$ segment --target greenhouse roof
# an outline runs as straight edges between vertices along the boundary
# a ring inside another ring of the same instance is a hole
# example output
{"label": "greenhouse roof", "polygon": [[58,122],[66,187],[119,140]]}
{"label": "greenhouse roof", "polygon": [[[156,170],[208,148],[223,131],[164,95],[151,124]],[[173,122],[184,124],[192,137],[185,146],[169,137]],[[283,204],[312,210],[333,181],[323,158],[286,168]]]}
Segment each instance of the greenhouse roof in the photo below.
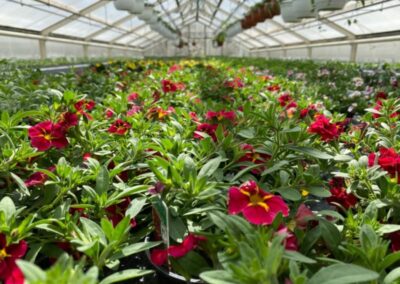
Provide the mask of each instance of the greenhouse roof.
{"label": "greenhouse roof", "polygon": [[[49,38],[65,42],[78,42],[97,45],[114,46],[143,50],[155,45],[164,39],[161,35],[152,29],[135,15],[127,12],[116,10],[111,0],[0,0],[1,4],[0,15],[0,35],[27,37],[45,40]],[[269,19],[253,28],[246,30],[234,37],[234,41],[248,50],[257,50],[315,44],[322,44],[326,42],[360,40],[371,37],[398,36],[400,32],[400,0],[385,1],[371,0],[364,5],[355,1],[349,1],[343,10],[332,12],[320,12],[316,19],[305,19],[298,23],[290,24],[284,22],[280,16]],[[230,24],[241,19],[258,0],[147,0],[147,4],[153,4],[161,19],[178,30],[182,30],[187,26],[195,22],[201,23],[213,36]],[[181,35],[189,40],[195,35],[189,31]]]}

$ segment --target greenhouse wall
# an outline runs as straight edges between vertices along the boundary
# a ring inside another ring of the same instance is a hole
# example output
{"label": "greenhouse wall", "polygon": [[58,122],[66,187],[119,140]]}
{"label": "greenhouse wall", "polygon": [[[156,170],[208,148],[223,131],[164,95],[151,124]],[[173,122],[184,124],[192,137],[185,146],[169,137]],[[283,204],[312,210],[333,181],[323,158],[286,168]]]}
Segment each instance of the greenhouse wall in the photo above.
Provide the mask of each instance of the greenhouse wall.
{"label": "greenhouse wall", "polygon": [[32,59],[39,59],[40,57],[39,46],[37,41],[31,39],[19,38],[0,36],[0,58],[9,58]]}

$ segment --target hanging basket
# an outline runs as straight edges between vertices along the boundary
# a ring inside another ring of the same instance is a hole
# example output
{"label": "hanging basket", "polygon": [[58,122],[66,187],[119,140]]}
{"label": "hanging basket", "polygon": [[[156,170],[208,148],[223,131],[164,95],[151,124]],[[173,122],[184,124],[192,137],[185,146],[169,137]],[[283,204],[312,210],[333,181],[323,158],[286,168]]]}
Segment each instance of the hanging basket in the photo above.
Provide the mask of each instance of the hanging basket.
{"label": "hanging basket", "polygon": [[145,7],[144,2],[144,0],[115,0],[114,3],[115,8],[118,10],[128,11],[129,12],[133,14],[138,14],[142,13]]}
{"label": "hanging basket", "polygon": [[148,22],[153,16],[153,8],[149,6],[146,6],[142,12],[142,13],[138,15],[138,18],[143,21]]}
{"label": "hanging basket", "polygon": [[315,0],[315,6],[316,10],[321,11],[321,10],[324,11],[324,10],[329,11],[339,10],[343,9],[343,8],[348,1],[349,0]]}
{"label": "hanging basket", "polygon": [[299,19],[304,18],[311,18],[315,17],[315,14],[313,6],[311,0],[293,0],[293,10],[295,11],[296,15]]}
{"label": "hanging basket", "polygon": [[279,2],[278,4],[278,0],[273,0],[269,3],[270,10],[272,14],[272,15],[271,19],[272,18],[275,16],[280,15],[281,12]]}
{"label": "hanging basket", "polygon": [[296,10],[295,9],[294,4],[292,0],[283,0],[280,5],[281,15],[284,21],[289,23],[300,22],[300,20],[297,16]]}

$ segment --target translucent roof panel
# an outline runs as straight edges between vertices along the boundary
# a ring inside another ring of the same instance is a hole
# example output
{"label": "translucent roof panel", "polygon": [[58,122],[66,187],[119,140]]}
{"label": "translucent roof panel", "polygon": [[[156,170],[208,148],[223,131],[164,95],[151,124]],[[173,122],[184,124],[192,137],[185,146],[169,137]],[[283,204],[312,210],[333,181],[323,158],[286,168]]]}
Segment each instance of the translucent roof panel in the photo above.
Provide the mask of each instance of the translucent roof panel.
{"label": "translucent roof panel", "polygon": [[102,33],[101,33],[93,38],[93,39],[101,41],[109,41],[117,37],[122,35],[124,33],[120,30],[111,29]]}
{"label": "translucent roof panel", "polygon": [[281,31],[283,32],[272,33],[271,36],[279,40],[280,41],[285,44],[291,44],[304,42],[302,40],[290,33],[285,31]]}
{"label": "translucent roof panel", "polygon": [[57,0],[57,2],[62,3],[60,4],[66,5],[76,10],[81,10],[97,2],[97,0]]}
{"label": "translucent roof panel", "polygon": [[91,21],[85,18],[81,17],[76,20],[69,23],[54,31],[54,33],[58,34],[71,36],[78,37],[85,37],[98,30],[106,26],[97,22]]}
{"label": "translucent roof panel", "polygon": [[61,20],[65,17],[71,15],[71,14],[44,4],[41,4],[35,1],[31,0],[26,0],[22,1],[12,1],[2,1],[0,9],[0,25],[32,30],[39,31]]}
{"label": "translucent roof panel", "polygon": [[335,16],[331,17],[331,20],[336,22],[339,25],[353,33],[359,35],[400,30],[400,1],[387,1],[383,3],[380,3],[353,11],[348,12]]}
{"label": "translucent roof panel", "polygon": [[337,38],[345,36],[345,35],[333,29],[326,25],[321,22],[312,22],[314,23],[309,23],[295,27],[293,30],[294,31],[304,37],[312,41],[322,40],[327,39]]}
{"label": "translucent roof panel", "polygon": [[115,9],[114,4],[111,2],[106,5],[97,9],[89,14],[88,15],[89,17],[92,16],[103,19],[107,23],[111,24],[115,22],[120,19],[129,15],[129,13],[125,11],[120,11]]}

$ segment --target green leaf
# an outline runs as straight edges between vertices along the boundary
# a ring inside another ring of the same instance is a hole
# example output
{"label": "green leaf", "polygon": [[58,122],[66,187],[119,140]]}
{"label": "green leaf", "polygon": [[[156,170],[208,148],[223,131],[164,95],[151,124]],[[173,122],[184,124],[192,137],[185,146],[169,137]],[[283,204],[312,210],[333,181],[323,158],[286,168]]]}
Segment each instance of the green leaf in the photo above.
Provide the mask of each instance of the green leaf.
{"label": "green leaf", "polygon": [[283,161],[278,161],[278,162],[274,164],[275,165],[269,168],[264,171],[263,170],[262,176],[273,173],[274,172],[281,169],[284,166],[288,164],[289,164],[289,162],[285,160],[281,160]]}
{"label": "green leaf", "polygon": [[397,268],[396,268],[387,274],[383,281],[384,284],[392,284],[397,282],[394,282],[400,278],[400,267],[399,267]]}
{"label": "green leaf", "polygon": [[118,282],[134,278],[142,277],[142,276],[153,273],[153,271],[151,270],[130,269],[129,269],[121,271],[120,271],[113,274],[103,279],[99,284],[109,284]]}
{"label": "green leaf", "polygon": [[223,159],[219,156],[215,158],[208,161],[201,169],[198,175],[199,179],[200,178],[204,176],[209,177],[213,175],[214,173],[218,168],[222,160]]}
{"label": "green leaf", "polygon": [[286,200],[296,201],[301,200],[302,197],[298,190],[293,188],[287,187],[282,187],[280,188],[274,189],[275,192],[277,192]]}
{"label": "green leaf", "polygon": [[201,279],[210,284],[231,284],[238,283],[227,271],[223,270],[212,270],[214,271],[209,271],[201,273],[200,276]]}
{"label": "green leaf", "polygon": [[330,191],[326,189],[322,186],[310,186],[305,189],[311,194],[318,197],[324,197],[322,198],[330,197],[331,195]]}
{"label": "green leaf", "polygon": [[125,216],[129,216],[131,219],[137,216],[137,215],[142,209],[146,203],[146,198],[142,197],[144,198],[137,198],[132,201],[126,211]]}
{"label": "green leaf", "polygon": [[142,242],[138,243],[135,243],[131,245],[124,247],[119,253],[115,254],[111,257],[111,260],[114,260],[129,256],[140,252],[148,250],[161,244],[163,242]]}
{"label": "green leaf", "polygon": [[106,237],[105,234],[102,229],[98,224],[91,220],[83,217],[81,217],[80,220],[82,224],[85,229],[89,234],[92,238],[98,238],[103,245],[106,245],[107,243]]}
{"label": "green leaf", "polygon": [[17,264],[18,266],[22,271],[26,279],[30,282],[37,282],[42,281],[43,283],[46,279],[46,273],[39,267],[34,264],[27,261],[21,260],[17,260]]}
{"label": "green leaf", "polygon": [[360,266],[351,264],[335,264],[321,269],[309,280],[308,284],[342,284],[357,283],[376,280],[380,275],[374,271],[372,271]]}
{"label": "green leaf", "polygon": [[380,270],[382,270],[386,269],[392,265],[400,260],[400,251],[393,253],[386,256],[381,263],[379,267],[380,267]]}
{"label": "green leaf", "polygon": [[107,192],[109,188],[110,182],[109,173],[106,167],[104,166],[102,166],[98,175],[96,179],[96,191],[98,195],[102,195],[102,194]]}
{"label": "green leaf", "polygon": [[6,220],[9,222],[14,216],[16,212],[16,209],[13,200],[7,196],[5,196],[0,202],[0,210],[4,212]]}
{"label": "green leaf", "polygon": [[238,135],[244,138],[251,139],[255,137],[255,132],[254,128],[247,128],[249,129],[244,129],[238,132]]}
{"label": "green leaf", "polygon": [[23,180],[19,177],[13,173],[11,172],[10,174],[11,176],[17,184],[19,189],[21,193],[27,196],[30,196],[30,193]]}
{"label": "green leaf", "polygon": [[283,256],[283,257],[287,259],[296,261],[299,262],[312,264],[317,262],[316,261],[296,251],[292,251],[286,250]]}
{"label": "green leaf", "polygon": [[313,148],[297,146],[289,146],[291,145],[285,147],[289,148],[288,149],[306,154],[315,158],[328,160],[329,159],[333,159],[333,156],[325,152],[320,151]]}
{"label": "green leaf", "polygon": [[341,241],[341,235],[338,229],[335,225],[328,221],[322,218],[318,218],[319,224],[321,231],[322,238],[323,238],[327,246],[332,250],[336,250]]}
{"label": "green leaf", "polygon": [[385,224],[381,226],[377,231],[378,234],[382,235],[398,231],[400,231],[400,225],[392,224]]}

